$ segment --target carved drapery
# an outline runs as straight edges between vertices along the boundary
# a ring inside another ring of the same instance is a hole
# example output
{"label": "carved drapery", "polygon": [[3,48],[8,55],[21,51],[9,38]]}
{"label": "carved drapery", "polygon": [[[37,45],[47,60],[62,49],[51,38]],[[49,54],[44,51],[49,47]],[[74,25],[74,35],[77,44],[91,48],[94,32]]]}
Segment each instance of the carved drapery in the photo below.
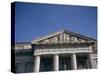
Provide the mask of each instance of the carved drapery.
{"label": "carved drapery", "polygon": [[64,40],[67,42],[71,41],[70,40],[70,36],[68,34],[64,34]]}

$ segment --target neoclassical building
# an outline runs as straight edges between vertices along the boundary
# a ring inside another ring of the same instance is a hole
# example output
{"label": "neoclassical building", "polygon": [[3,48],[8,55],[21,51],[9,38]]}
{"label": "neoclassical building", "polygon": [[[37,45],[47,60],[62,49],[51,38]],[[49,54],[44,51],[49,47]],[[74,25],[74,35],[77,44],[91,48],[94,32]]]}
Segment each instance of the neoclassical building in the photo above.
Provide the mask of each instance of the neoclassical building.
{"label": "neoclassical building", "polygon": [[15,52],[15,72],[17,73],[32,72],[55,71],[71,70],[86,69],[93,69],[97,68],[97,40],[94,39],[77,33],[72,32],[65,30],[60,30],[60,31],[52,33],[42,37],[36,39],[31,41],[32,42],[16,42],[15,47],[13,48]]}

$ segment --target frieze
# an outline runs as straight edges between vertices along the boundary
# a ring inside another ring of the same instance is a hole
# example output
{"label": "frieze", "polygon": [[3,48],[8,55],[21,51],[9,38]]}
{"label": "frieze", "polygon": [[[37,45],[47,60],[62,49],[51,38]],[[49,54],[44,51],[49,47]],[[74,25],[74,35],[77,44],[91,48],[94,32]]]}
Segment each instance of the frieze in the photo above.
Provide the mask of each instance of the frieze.
{"label": "frieze", "polygon": [[71,47],[67,48],[47,48],[41,49],[37,49],[34,51],[34,55],[43,54],[53,54],[66,53],[79,53],[84,52],[82,53],[87,52],[88,53],[92,52],[92,47],[90,46],[88,47],[77,47],[69,48]]}

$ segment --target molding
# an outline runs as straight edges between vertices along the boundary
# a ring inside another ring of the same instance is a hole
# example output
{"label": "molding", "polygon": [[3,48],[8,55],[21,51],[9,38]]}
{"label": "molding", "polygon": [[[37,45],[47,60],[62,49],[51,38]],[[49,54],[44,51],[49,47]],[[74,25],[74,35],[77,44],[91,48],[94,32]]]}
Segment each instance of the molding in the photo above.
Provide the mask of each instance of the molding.
{"label": "molding", "polygon": [[83,46],[85,47],[81,46],[79,47],[77,46],[75,47],[70,47],[58,48],[60,47],[56,48],[50,47],[51,48],[46,47],[48,48],[44,47],[46,48],[42,47],[44,48],[35,48],[34,53],[33,55],[37,55],[48,54],[56,54],[69,53],[92,53],[93,51],[92,47],[90,46],[85,46],[87,47]]}

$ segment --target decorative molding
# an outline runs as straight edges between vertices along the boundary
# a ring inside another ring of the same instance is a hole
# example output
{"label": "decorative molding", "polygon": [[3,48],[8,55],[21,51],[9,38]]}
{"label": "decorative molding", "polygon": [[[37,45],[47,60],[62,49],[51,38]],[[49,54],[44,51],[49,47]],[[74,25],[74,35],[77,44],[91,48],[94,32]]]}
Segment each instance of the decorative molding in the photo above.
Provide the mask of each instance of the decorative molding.
{"label": "decorative molding", "polygon": [[15,49],[15,50],[19,50],[26,49],[31,49],[33,47],[30,45],[21,45],[17,46],[16,44]]}
{"label": "decorative molding", "polygon": [[86,47],[73,47],[59,48],[60,47],[56,48],[52,48],[54,47],[48,48],[36,48],[34,51],[34,55],[48,54],[55,54],[68,53],[89,53],[93,52],[92,47],[90,46]]}

